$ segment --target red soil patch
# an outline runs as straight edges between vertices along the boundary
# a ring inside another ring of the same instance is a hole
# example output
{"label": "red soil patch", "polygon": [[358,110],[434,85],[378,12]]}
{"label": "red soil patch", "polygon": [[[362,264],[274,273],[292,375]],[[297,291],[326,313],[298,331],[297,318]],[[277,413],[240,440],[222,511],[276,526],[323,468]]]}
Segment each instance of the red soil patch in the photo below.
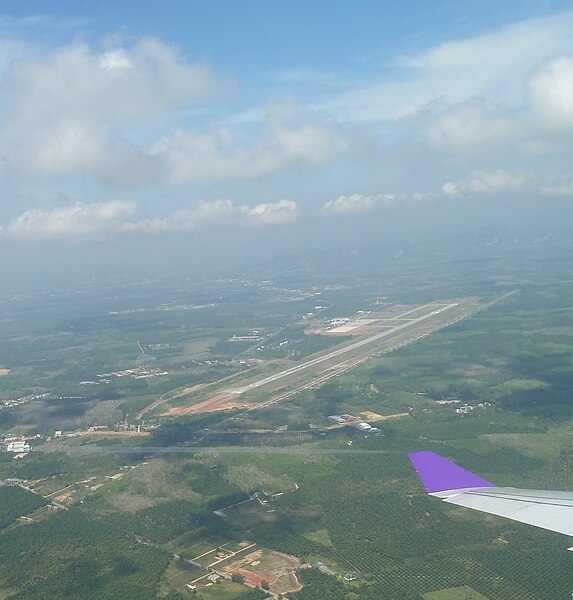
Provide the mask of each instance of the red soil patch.
{"label": "red soil patch", "polygon": [[[238,569],[234,571],[233,570],[233,574],[238,574],[242,575],[246,584],[251,586],[260,588],[263,581],[266,581],[265,578],[258,574],[251,571],[246,570],[242,569]],[[273,583],[267,581],[268,584]]]}
{"label": "red soil patch", "polygon": [[168,416],[189,414],[193,414],[226,410],[233,408],[244,408],[254,406],[252,403],[240,400],[238,394],[220,393],[208,399],[188,407],[173,407],[160,416]]}

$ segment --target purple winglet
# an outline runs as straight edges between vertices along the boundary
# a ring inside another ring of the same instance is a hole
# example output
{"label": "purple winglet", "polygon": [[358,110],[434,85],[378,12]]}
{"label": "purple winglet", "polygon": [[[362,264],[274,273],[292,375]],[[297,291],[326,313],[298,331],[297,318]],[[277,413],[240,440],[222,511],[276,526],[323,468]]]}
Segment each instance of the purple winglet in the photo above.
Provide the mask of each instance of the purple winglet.
{"label": "purple winglet", "polygon": [[412,464],[428,493],[432,493],[437,492],[478,487],[495,487],[493,484],[462,468],[457,465],[430,451],[423,451],[414,453],[408,455]]}

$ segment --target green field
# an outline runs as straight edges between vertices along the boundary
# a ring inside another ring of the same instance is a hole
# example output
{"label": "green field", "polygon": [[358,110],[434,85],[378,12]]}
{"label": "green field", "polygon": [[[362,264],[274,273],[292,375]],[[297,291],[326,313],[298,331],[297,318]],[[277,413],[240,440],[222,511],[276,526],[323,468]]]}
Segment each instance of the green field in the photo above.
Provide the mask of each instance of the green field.
{"label": "green field", "polygon": [[484,596],[472,589],[465,586],[460,588],[451,588],[429,593],[423,596],[424,600],[488,600]]}

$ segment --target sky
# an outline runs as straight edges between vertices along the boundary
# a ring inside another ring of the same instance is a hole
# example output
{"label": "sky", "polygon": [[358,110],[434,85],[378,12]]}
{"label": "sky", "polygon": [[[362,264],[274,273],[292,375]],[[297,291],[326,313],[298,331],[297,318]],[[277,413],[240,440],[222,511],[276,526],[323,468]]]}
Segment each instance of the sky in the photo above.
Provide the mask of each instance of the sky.
{"label": "sky", "polygon": [[573,196],[573,6],[566,1],[478,0],[469,3],[451,0],[359,1],[172,0],[168,2],[4,0],[0,5],[0,249],[0,277],[19,279],[80,271],[96,273],[168,268],[171,263],[219,265],[242,256],[250,258],[305,247],[383,239],[410,240],[485,224],[507,223],[507,234],[571,221]]}

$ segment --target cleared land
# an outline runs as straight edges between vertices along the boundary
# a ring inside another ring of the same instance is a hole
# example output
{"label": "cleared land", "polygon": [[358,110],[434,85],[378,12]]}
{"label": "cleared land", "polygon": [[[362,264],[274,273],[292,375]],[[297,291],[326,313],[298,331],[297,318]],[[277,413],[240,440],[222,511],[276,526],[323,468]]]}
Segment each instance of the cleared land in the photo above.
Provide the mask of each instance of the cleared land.
{"label": "cleared land", "polygon": [[301,567],[301,562],[298,558],[276,551],[264,551],[260,549],[250,553],[244,557],[227,565],[222,570],[226,577],[230,577],[233,573],[242,575],[246,584],[255,587],[261,587],[261,583],[265,581],[269,584],[271,592],[275,594],[283,594],[300,590],[302,587],[296,575],[296,570]]}

